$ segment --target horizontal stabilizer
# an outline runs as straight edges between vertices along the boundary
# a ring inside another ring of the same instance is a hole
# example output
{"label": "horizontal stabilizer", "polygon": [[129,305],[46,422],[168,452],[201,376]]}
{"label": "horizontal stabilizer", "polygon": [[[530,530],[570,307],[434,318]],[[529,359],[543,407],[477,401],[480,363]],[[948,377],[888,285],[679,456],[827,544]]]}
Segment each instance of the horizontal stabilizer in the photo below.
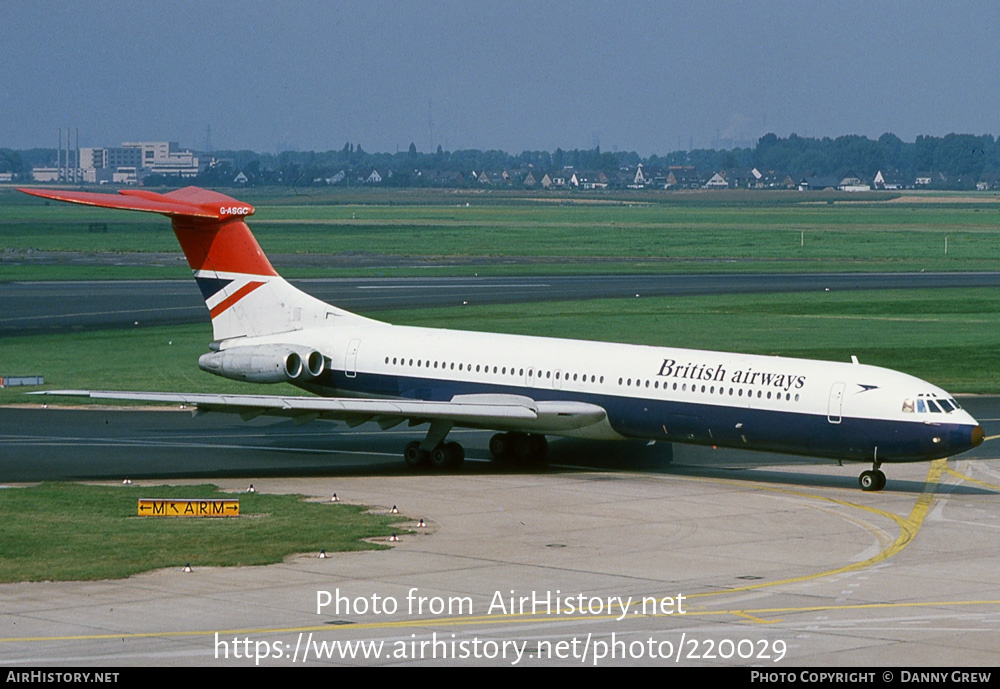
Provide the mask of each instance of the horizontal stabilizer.
{"label": "horizontal stabilizer", "polygon": [[99,207],[157,213],[172,217],[200,218],[219,221],[246,217],[254,213],[253,206],[220,193],[194,187],[187,187],[164,194],[142,190],[122,189],[118,195],[100,193],[58,190],[19,188],[24,193],[47,199]]}

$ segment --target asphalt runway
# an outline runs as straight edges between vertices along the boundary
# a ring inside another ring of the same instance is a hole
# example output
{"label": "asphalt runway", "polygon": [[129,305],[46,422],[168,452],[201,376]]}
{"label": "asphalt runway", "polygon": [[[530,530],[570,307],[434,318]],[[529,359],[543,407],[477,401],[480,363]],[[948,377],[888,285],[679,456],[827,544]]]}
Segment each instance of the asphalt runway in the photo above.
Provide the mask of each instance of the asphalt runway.
{"label": "asphalt runway", "polygon": [[[995,666],[1000,654],[1000,573],[996,535],[1000,521],[1000,405],[997,397],[968,397],[960,401],[983,425],[989,440],[974,451],[945,462],[884,466],[889,482],[884,492],[864,493],[856,487],[861,465],[685,446],[598,444],[553,440],[551,466],[531,472],[505,469],[486,461],[488,432],[455,431],[470,457],[460,472],[414,473],[401,466],[400,450],[421,432],[319,422],[299,426],[287,421],[147,410],[0,408],[0,485],[10,491],[21,483],[56,479],[102,480],[120,486],[127,502],[156,482],[214,481],[224,489],[299,493],[328,504],[331,494],[384,511],[397,504],[410,531],[388,550],[340,554],[324,559],[307,552],[270,567],[154,571],[121,581],[0,584],[0,666],[458,665],[741,666],[775,670],[848,666],[896,673],[905,668]],[[425,291],[444,299],[458,299],[463,287],[449,295],[436,285]],[[397,300],[391,288],[360,299]],[[426,300],[419,288],[395,290]],[[194,289],[196,320],[205,309]],[[109,327],[78,322],[61,327]],[[88,309],[86,298],[68,312]]]}
{"label": "asphalt runway", "polygon": [[[293,284],[320,299],[362,314],[386,310],[472,304],[516,303],[561,300],[654,296],[876,289],[1000,287],[1000,272],[974,273],[759,274],[635,275],[341,279],[294,280]],[[101,328],[114,328],[208,322],[208,314],[194,280],[150,280],[146,281],[26,282],[0,282],[0,337]]]}

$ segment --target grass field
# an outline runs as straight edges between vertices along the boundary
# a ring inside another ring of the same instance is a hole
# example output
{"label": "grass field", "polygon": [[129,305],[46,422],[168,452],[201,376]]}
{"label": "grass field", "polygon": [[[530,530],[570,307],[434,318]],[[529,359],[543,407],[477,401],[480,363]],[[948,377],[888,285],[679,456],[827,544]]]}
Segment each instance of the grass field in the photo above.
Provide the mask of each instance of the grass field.
{"label": "grass field", "polygon": [[[163,567],[236,566],[264,565],[279,562],[291,554],[387,548],[361,539],[390,536],[401,516],[366,514],[365,508],[343,504],[307,502],[296,495],[222,494],[213,485],[121,487],[55,483],[0,490],[0,518],[5,526],[0,532],[0,583],[22,581],[115,579]],[[136,516],[138,498],[239,498],[241,517],[220,519],[189,519],[145,518]]]}
{"label": "grass field", "polygon": [[[1000,263],[1000,212],[992,195],[938,198],[808,193],[731,192],[723,194],[518,195],[406,190],[395,194],[321,191],[307,196],[274,195],[250,190],[236,194],[258,206],[250,224],[266,253],[332,255],[356,253],[419,257],[459,257],[483,260],[462,268],[442,267],[439,272],[494,274],[518,269],[496,266],[497,260],[516,256],[558,263],[560,272],[685,271],[722,270],[994,270]],[[177,252],[176,240],[161,216],[72,206],[39,200],[5,189],[0,192],[0,246],[8,259],[0,263],[0,279],[27,279],[32,274],[9,260],[18,251]],[[369,269],[310,268],[289,273],[299,277],[371,273]],[[91,277],[92,266],[77,266],[35,274],[50,278]],[[156,275],[182,276],[184,263],[156,270]],[[135,278],[137,270],[123,267],[116,274]],[[107,225],[107,232],[89,232],[90,224]],[[387,274],[412,274],[412,270],[393,268]],[[521,272],[537,272],[537,265],[526,265]],[[106,268],[94,277],[107,278]]]}

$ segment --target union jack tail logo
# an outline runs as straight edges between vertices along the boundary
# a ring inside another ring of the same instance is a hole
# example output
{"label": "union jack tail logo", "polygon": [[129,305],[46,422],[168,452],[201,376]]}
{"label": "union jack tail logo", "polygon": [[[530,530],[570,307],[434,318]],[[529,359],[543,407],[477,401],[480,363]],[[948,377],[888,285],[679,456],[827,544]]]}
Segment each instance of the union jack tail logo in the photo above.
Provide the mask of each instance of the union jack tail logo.
{"label": "union jack tail logo", "polygon": [[321,325],[331,325],[337,317],[362,318],[316,299],[294,287],[278,275],[259,246],[244,219],[255,212],[252,206],[220,193],[195,187],[188,187],[163,194],[142,190],[121,189],[118,195],[60,190],[20,189],[26,193],[45,198],[100,207],[159,213],[171,218],[174,231],[205,301],[211,318],[215,340],[276,334]]}

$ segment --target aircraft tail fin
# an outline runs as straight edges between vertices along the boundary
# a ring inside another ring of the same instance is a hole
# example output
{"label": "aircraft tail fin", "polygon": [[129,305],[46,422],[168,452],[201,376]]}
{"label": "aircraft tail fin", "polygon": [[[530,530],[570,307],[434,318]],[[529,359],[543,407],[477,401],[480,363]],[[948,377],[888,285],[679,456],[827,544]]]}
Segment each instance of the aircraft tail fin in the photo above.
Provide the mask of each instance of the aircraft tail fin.
{"label": "aircraft tail fin", "polygon": [[55,200],[107,208],[159,213],[171,218],[174,231],[204,298],[211,317],[214,340],[268,335],[333,324],[340,319],[365,320],[360,317],[321,301],[295,288],[277,274],[243,219],[255,213],[253,206],[220,193],[195,187],[188,187],[163,194],[144,190],[122,189],[118,195],[87,192],[20,188],[23,193]]}

